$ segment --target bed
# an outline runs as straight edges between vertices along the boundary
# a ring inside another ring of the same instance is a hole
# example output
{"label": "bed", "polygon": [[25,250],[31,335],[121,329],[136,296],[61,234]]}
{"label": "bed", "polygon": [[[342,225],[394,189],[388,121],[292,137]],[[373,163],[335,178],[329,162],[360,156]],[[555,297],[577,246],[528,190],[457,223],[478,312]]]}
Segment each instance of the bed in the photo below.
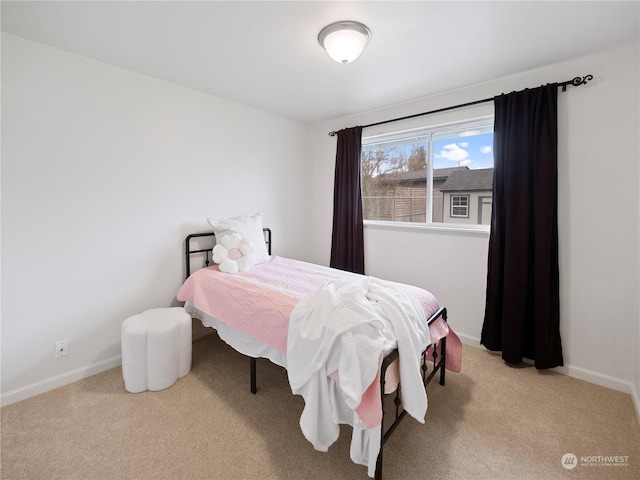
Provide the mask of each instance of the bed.
{"label": "bed", "polygon": [[[272,231],[259,225],[266,256],[257,265],[252,257],[250,266],[227,265],[228,253],[221,256],[212,245],[220,245],[221,231],[191,234],[185,240],[185,280],[177,295],[178,300],[185,302],[185,310],[206,326],[214,328],[222,340],[249,358],[250,392],[257,393],[257,358],[266,358],[287,370],[293,393],[304,396],[305,406],[300,422],[302,432],[317,450],[325,451],[337,437],[338,424],[344,423],[352,426],[351,458],[355,462],[367,466],[369,476],[382,479],[383,445],[407,413],[423,422],[426,409],[426,386],[437,374],[441,385],[445,385],[445,370],[460,371],[460,341],[447,324],[447,309],[439,305],[431,293],[419,288],[381,280],[282,257],[271,255]],[[367,332],[389,330],[388,325],[380,330],[383,320],[373,323],[365,318],[376,314],[389,319],[399,333],[397,316],[404,315],[404,310],[414,312],[416,326],[426,322],[423,336],[412,326],[403,334],[375,336]],[[318,318],[335,318],[339,334],[332,337],[326,333],[334,327],[324,325],[318,329]],[[384,412],[384,396],[393,397],[392,412]],[[398,361],[410,357],[411,348],[405,345],[413,339],[415,355],[411,362]],[[415,385],[417,374],[424,400],[424,412]],[[193,257],[202,261],[202,267],[192,272]],[[227,242],[228,251],[238,246],[237,238],[235,244]]]}

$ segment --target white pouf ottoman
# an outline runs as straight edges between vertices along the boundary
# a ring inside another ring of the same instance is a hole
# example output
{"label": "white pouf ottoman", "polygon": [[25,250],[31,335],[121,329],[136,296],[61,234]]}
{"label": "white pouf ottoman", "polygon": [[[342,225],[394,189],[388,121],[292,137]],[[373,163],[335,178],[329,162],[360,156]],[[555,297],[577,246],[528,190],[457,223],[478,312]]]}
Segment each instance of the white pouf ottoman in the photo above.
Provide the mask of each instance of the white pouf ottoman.
{"label": "white pouf ottoman", "polygon": [[143,392],[147,390],[156,391],[166,389],[190,371],[192,355],[192,317],[181,307],[151,309],[126,319],[121,327],[122,370],[126,390],[133,393]]}

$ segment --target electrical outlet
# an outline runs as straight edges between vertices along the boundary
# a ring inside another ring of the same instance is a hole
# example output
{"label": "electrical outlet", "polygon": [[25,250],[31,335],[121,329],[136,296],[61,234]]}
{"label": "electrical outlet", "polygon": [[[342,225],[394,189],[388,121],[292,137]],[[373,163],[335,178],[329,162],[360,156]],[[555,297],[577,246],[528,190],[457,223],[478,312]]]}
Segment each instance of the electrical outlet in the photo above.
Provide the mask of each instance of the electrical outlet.
{"label": "electrical outlet", "polygon": [[69,352],[68,351],[68,339],[64,339],[66,340],[55,341],[55,351],[54,358],[61,358],[67,356]]}

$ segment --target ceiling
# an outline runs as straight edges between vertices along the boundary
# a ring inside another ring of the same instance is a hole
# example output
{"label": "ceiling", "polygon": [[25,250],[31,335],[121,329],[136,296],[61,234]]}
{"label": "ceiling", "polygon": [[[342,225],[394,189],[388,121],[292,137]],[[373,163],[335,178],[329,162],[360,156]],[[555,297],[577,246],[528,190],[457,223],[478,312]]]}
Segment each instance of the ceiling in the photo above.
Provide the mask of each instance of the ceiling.
{"label": "ceiling", "polygon": [[[640,42],[639,1],[614,2],[487,1],[359,1],[355,2],[307,1],[169,1],[104,1],[40,2],[1,1],[2,31],[67,51],[304,122],[314,122],[370,110],[506,76],[627,44]],[[359,59],[345,67],[331,60],[317,42],[317,34],[327,24],[342,20],[356,20],[369,26],[373,37]]]}

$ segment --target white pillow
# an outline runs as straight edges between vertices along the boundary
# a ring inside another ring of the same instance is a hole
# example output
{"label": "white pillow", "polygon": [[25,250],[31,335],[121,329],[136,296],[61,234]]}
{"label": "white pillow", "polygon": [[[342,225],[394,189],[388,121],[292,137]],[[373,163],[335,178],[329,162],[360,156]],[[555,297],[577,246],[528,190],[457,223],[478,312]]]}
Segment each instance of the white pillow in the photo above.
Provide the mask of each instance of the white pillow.
{"label": "white pillow", "polygon": [[252,216],[239,216],[231,218],[223,219],[208,218],[207,221],[213,229],[218,242],[226,235],[234,233],[239,235],[244,240],[249,243],[252,248],[255,258],[256,264],[267,262],[270,258],[265,241],[262,222],[262,214],[258,213]]}
{"label": "white pillow", "polygon": [[255,263],[252,246],[239,235],[235,233],[223,236],[214,246],[212,252],[212,258],[215,263],[219,264],[220,271],[233,274],[240,272],[248,271]]}

